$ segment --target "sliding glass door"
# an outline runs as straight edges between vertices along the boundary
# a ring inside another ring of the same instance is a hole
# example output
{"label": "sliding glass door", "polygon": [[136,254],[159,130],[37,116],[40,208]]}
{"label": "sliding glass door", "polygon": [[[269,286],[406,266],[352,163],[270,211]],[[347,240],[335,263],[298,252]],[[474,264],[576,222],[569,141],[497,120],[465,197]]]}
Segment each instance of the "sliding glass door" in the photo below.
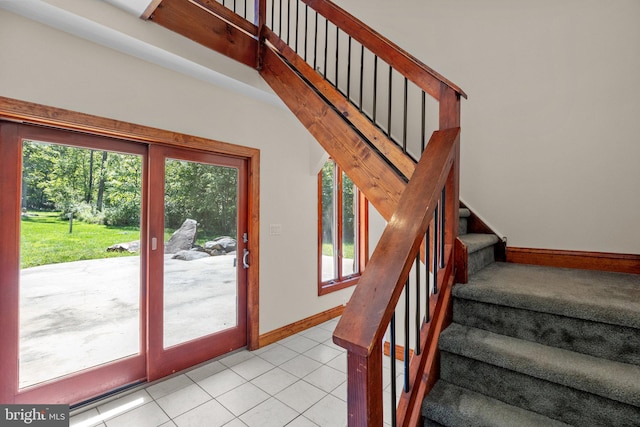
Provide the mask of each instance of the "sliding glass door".
{"label": "sliding glass door", "polygon": [[78,403],[138,382],[154,380],[247,345],[247,269],[250,259],[247,244],[247,160],[180,148],[168,148],[45,128],[4,122],[0,124],[0,260],[0,364],[3,372],[0,384],[0,403]]}

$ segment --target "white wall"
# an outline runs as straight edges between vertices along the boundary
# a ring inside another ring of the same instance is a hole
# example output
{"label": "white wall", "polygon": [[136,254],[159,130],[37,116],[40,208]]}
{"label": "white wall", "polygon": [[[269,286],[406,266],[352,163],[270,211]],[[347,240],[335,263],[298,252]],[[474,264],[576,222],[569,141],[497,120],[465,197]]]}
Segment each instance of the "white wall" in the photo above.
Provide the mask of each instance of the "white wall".
{"label": "white wall", "polygon": [[[0,95],[37,103],[257,148],[261,150],[261,205],[260,333],[264,333],[344,303],[349,298],[351,290],[339,291],[323,297],[317,297],[317,237],[316,206],[317,177],[309,168],[311,151],[316,151],[316,143],[289,111],[126,55],[0,9]],[[282,235],[269,236],[269,224],[282,224]],[[184,39],[173,43],[182,44]]]}
{"label": "white wall", "polygon": [[462,143],[461,198],[501,235],[507,236],[509,246],[639,254],[640,250],[640,27],[640,2],[633,0],[610,2],[583,0],[516,2],[505,0],[398,0],[335,0],[339,4],[463,88],[470,98],[462,103]]}

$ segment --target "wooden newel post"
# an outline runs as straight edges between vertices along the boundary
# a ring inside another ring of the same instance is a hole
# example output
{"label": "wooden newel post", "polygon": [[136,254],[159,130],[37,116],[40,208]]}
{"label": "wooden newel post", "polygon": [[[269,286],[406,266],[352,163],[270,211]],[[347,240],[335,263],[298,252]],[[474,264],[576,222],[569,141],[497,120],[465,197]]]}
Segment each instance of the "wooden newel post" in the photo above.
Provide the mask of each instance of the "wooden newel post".
{"label": "wooden newel post", "polygon": [[374,348],[370,355],[363,356],[351,351],[347,352],[348,392],[348,427],[382,427],[383,423],[382,360],[382,346],[380,341]]}

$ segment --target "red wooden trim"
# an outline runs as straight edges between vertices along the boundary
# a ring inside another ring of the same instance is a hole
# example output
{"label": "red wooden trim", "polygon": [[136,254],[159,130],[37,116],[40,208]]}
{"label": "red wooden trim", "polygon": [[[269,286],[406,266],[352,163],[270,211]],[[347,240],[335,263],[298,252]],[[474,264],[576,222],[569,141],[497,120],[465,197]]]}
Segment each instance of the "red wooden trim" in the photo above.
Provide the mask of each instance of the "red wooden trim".
{"label": "red wooden trim", "polygon": [[247,345],[249,350],[253,350],[259,348],[259,294],[260,284],[259,280],[260,264],[260,151],[255,150],[254,155],[247,157],[248,165],[248,178],[247,189],[248,193],[247,218],[248,222],[247,226],[248,234],[248,248],[251,253],[251,265],[247,272]]}
{"label": "red wooden trim", "polygon": [[21,172],[21,164],[19,160],[21,156],[20,144],[16,143],[18,136],[18,125],[11,123],[0,123],[0,158],[4,161],[0,171],[0,235],[2,235],[2,244],[0,244],[0,315],[2,319],[0,329],[0,366],[2,366],[2,374],[0,382],[0,403],[14,403],[15,395],[18,388],[18,366],[19,352],[18,348],[19,332],[19,320],[18,309],[19,305],[20,235],[20,206],[21,194],[19,186],[15,182],[20,182]]}
{"label": "red wooden trim", "polygon": [[366,47],[372,52],[436,99],[440,99],[440,84],[443,83],[460,95],[466,98],[466,94],[456,85],[383,36],[378,33],[356,18],[336,5],[326,0],[301,0]]}
{"label": "red wooden trim", "polygon": [[233,156],[250,158],[260,153],[257,149],[179,133],[121,121],[28,102],[0,96],[0,119],[28,124],[34,124],[66,130],[72,130],[80,132],[132,141],[190,148]]}
{"label": "red wooden trim", "polygon": [[315,326],[342,315],[345,306],[338,306],[333,308],[293,323],[264,334],[259,336],[259,344],[258,348],[266,346]]}
{"label": "red wooden trim", "polygon": [[562,250],[540,249],[527,248],[507,247],[507,262],[515,263],[547,266],[565,268],[569,268],[615,272],[635,274],[640,274],[640,255],[636,254],[624,254]]}
{"label": "red wooden trim", "polygon": [[396,211],[384,231],[368,266],[361,278],[360,285],[356,288],[334,333],[334,342],[349,351],[364,356],[370,354],[375,344],[380,342],[393,313],[416,255],[423,239],[444,185],[448,178],[450,169],[454,161],[456,143],[459,133],[459,128],[440,131],[435,131],[414,174],[401,198]]}

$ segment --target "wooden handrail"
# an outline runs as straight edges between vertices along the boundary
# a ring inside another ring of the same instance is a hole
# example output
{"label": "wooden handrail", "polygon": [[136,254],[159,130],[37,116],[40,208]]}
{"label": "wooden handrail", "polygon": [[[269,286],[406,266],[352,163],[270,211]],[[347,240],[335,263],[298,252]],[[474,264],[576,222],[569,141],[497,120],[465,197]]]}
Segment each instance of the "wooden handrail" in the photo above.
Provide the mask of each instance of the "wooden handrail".
{"label": "wooden handrail", "polygon": [[419,163],[398,204],[397,209],[384,231],[366,269],[363,274],[336,328],[333,339],[336,344],[360,356],[370,356],[376,343],[381,340],[402,292],[403,287],[437,204],[455,158],[460,128],[453,128],[434,132]]}
{"label": "wooden handrail", "polygon": [[467,98],[463,90],[440,74],[356,18],[340,7],[326,0],[300,0],[315,10],[367,48],[372,52],[436,99],[440,99],[441,86],[442,82],[462,97]]}

